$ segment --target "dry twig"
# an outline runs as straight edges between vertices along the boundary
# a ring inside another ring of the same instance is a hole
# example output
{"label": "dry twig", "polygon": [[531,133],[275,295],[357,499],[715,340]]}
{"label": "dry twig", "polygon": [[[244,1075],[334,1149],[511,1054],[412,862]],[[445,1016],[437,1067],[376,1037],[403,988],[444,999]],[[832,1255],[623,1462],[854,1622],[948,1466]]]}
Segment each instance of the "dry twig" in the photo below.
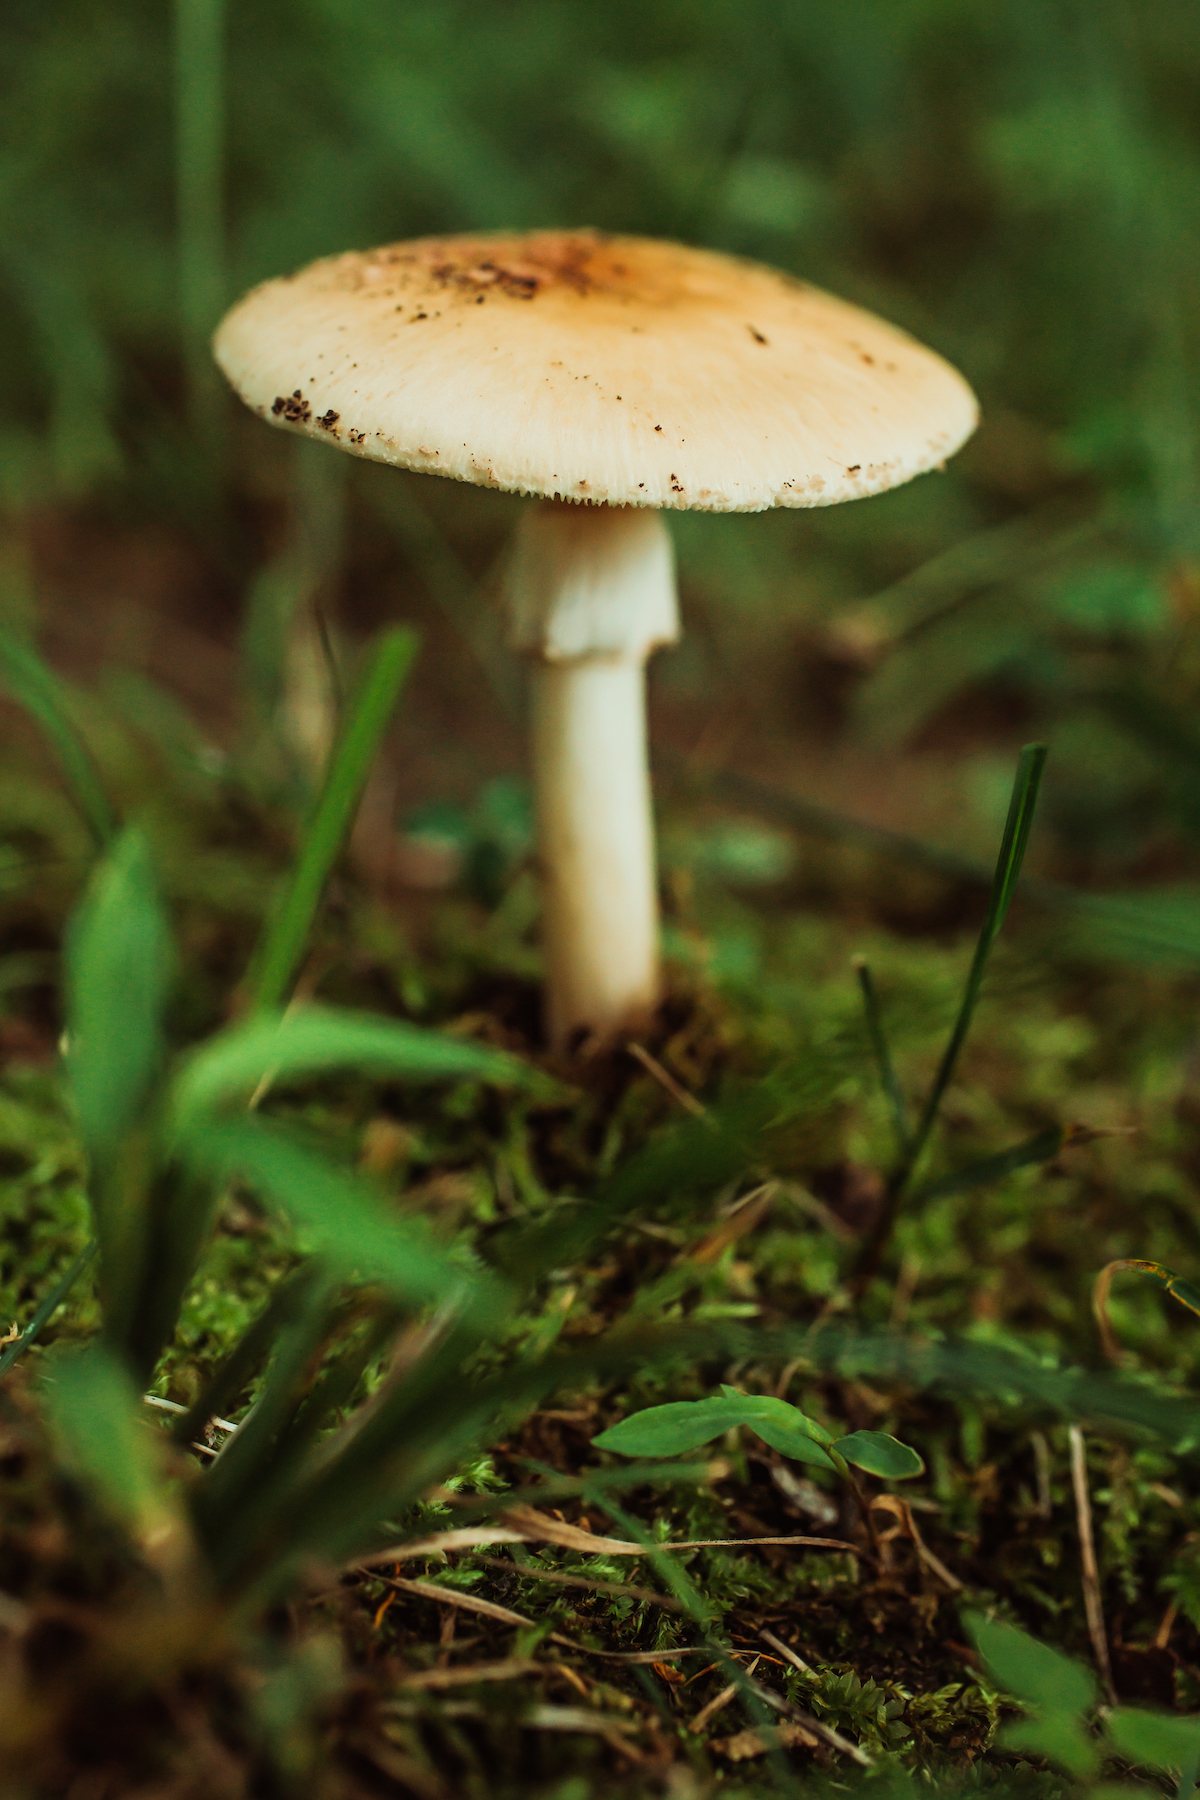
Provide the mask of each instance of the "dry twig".
{"label": "dry twig", "polygon": [[1097,1666],[1109,1704],[1118,1704],[1113,1680],[1103,1612],[1098,1568],[1095,1554],[1092,1515],[1087,1475],[1085,1442],[1081,1428],[1073,1424],[1069,1429],[1072,1474],[1080,1544],[1082,1578],[1087,1620]]}

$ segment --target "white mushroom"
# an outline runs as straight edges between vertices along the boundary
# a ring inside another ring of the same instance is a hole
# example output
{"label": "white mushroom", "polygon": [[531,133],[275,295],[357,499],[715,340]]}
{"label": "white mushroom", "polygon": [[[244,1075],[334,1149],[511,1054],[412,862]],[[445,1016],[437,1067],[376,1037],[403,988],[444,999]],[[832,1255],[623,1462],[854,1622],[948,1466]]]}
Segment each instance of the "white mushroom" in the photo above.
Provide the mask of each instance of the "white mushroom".
{"label": "white mushroom", "polygon": [[945,361],[870,314],[763,266],[674,244],[576,231],[427,239],[332,258],[255,289],[229,313],[216,335],[216,359],[242,398],[270,422],[326,439],[359,456],[542,498],[520,526],[511,582],[514,643],[534,659],[534,777],[544,886],[548,1035],[561,1048],[583,1033],[603,1039],[645,1017],[658,1000],[657,906],[644,718],[644,662],[652,649],[678,636],[671,545],[656,510],[752,511],[831,504],[880,492],[941,464],[970,435],[978,415],[971,389]]}

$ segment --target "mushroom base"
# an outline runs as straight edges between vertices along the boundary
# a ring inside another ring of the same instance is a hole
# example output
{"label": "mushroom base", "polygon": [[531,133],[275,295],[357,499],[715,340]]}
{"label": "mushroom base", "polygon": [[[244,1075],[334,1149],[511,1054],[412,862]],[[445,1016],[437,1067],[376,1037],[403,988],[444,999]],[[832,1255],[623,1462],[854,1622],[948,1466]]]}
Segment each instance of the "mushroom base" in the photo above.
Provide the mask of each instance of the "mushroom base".
{"label": "mushroom base", "polygon": [[615,655],[595,655],[559,662],[537,661],[532,674],[532,720],[539,851],[543,885],[548,1037],[555,1048],[567,1048],[582,1030],[603,1040],[634,1026],[654,1008],[659,995],[658,914],[645,721],[644,662]]}

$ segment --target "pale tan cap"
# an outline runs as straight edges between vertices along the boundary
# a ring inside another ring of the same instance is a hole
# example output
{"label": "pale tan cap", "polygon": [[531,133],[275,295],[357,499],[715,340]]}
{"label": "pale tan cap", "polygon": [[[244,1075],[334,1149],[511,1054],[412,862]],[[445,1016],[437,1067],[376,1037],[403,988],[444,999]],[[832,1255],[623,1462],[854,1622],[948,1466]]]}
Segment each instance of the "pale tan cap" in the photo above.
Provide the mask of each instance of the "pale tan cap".
{"label": "pale tan cap", "polygon": [[230,311],[215,336],[216,359],[241,397],[265,418],[375,460],[524,494],[624,505],[730,512],[826,505],[886,490],[942,463],[971,433],[978,417],[974,395],[953,367],[902,332],[852,305],[761,265],[671,243],[574,231],[422,239],[335,257],[258,287]]}

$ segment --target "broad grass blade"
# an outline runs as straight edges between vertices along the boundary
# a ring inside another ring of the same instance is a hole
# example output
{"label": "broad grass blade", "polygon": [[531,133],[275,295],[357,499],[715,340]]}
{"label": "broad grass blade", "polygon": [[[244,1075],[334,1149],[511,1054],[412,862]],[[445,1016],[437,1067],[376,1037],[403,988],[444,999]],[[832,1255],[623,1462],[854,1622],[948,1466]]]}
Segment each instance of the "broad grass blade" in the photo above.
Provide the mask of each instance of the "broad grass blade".
{"label": "broad grass blade", "polygon": [[170,1111],[177,1130],[186,1131],[221,1108],[247,1098],[265,1077],[282,1084],[337,1070],[351,1069],[408,1081],[469,1080],[558,1091],[556,1085],[516,1057],[415,1025],[376,1018],[370,1015],[313,1006],[285,1014],[259,1015],[190,1054],[173,1084]]}
{"label": "broad grass blade", "polygon": [[168,927],[160,905],[148,845],[139,829],[129,827],[94,875],[83,904],[70,927],[67,944],[68,1042],[67,1064],[73,1101],[83,1138],[92,1158],[104,1160],[117,1150],[143,1110],[156,1079],[162,1056],[162,1015],[173,967],[173,951]]}
{"label": "broad grass blade", "polygon": [[181,1142],[188,1161],[215,1182],[244,1179],[299,1228],[323,1262],[343,1280],[380,1285],[399,1300],[411,1304],[441,1304],[470,1297],[472,1316],[481,1323],[503,1317],[505,1291],[497,1279],[456,1262],[438,1246],[423,1219],[398,1220],[366,1183],[328,1163],[279,1128],[259,1119],[202,1126]]}
{"label": "broad grass blade", "polygon": [[325,885],[352,825],[373,759],[416,653],[418,638],[412,630],[400,628],[386,632],[376,651],[333,754],[320,797],[284,896],[259,948],[251,978],[251,997],[254,1010],[273,1010],[283,1003],[297,971]]}
{"label": "broad grass blade", "polygon": [[1099,1432],[1127,1434],[1144,1441],[1147,1432],[1191,1462],[1200,1456],[1200,1402],[1192,1395],[1172,1393],[1143,1381],[1124,1380],[1115,1374],[1041,1362],[1027,1355],[960,1339],[941,1343],[887,1333],[856,1333],[838,1326],[825,1326],[816,1335],[795,1329],[756,1333],[728,1328],[721,1332],[724,1355],[783,1361],[802,1352],[816,1367],[836,1372],[841,1380],[854,1378],[945,1393],[986,1395],[1010,1407],[1026,1404],[1048,1414],[1089,1423]]}
{"label": "broad grass blade", "polygon": [[0,631],[0,674],[11,697],[38,722],[54,747],[76,802],[91,831],[98,848],[103,849],[112,838],[114,827],[108,802],[89,755],[70,720],[63,689],[47,665],[31,646],[8,631]]}
{"label": "broad grass blade", "polygon": [[144,1423],[137,1392],[118,1360],[102,1347],[95,1344],[82,1352],[57,1358],[46,1391],[48,1412],[66,1450],[68,1462],[122,1524],[143,1541],[154,1536],[172,1512],[160,1472],[154,1432]]}
{"label": "broad grass blade", "polygon": [[1194,1771],[1200,1752],[1200,1719],[1150,1711],[1139,1707],[1117,1707],[1109,1712],[1105,1721],[1106,1734],[1120,1756],[1133,1765],[1168,1771]]}

